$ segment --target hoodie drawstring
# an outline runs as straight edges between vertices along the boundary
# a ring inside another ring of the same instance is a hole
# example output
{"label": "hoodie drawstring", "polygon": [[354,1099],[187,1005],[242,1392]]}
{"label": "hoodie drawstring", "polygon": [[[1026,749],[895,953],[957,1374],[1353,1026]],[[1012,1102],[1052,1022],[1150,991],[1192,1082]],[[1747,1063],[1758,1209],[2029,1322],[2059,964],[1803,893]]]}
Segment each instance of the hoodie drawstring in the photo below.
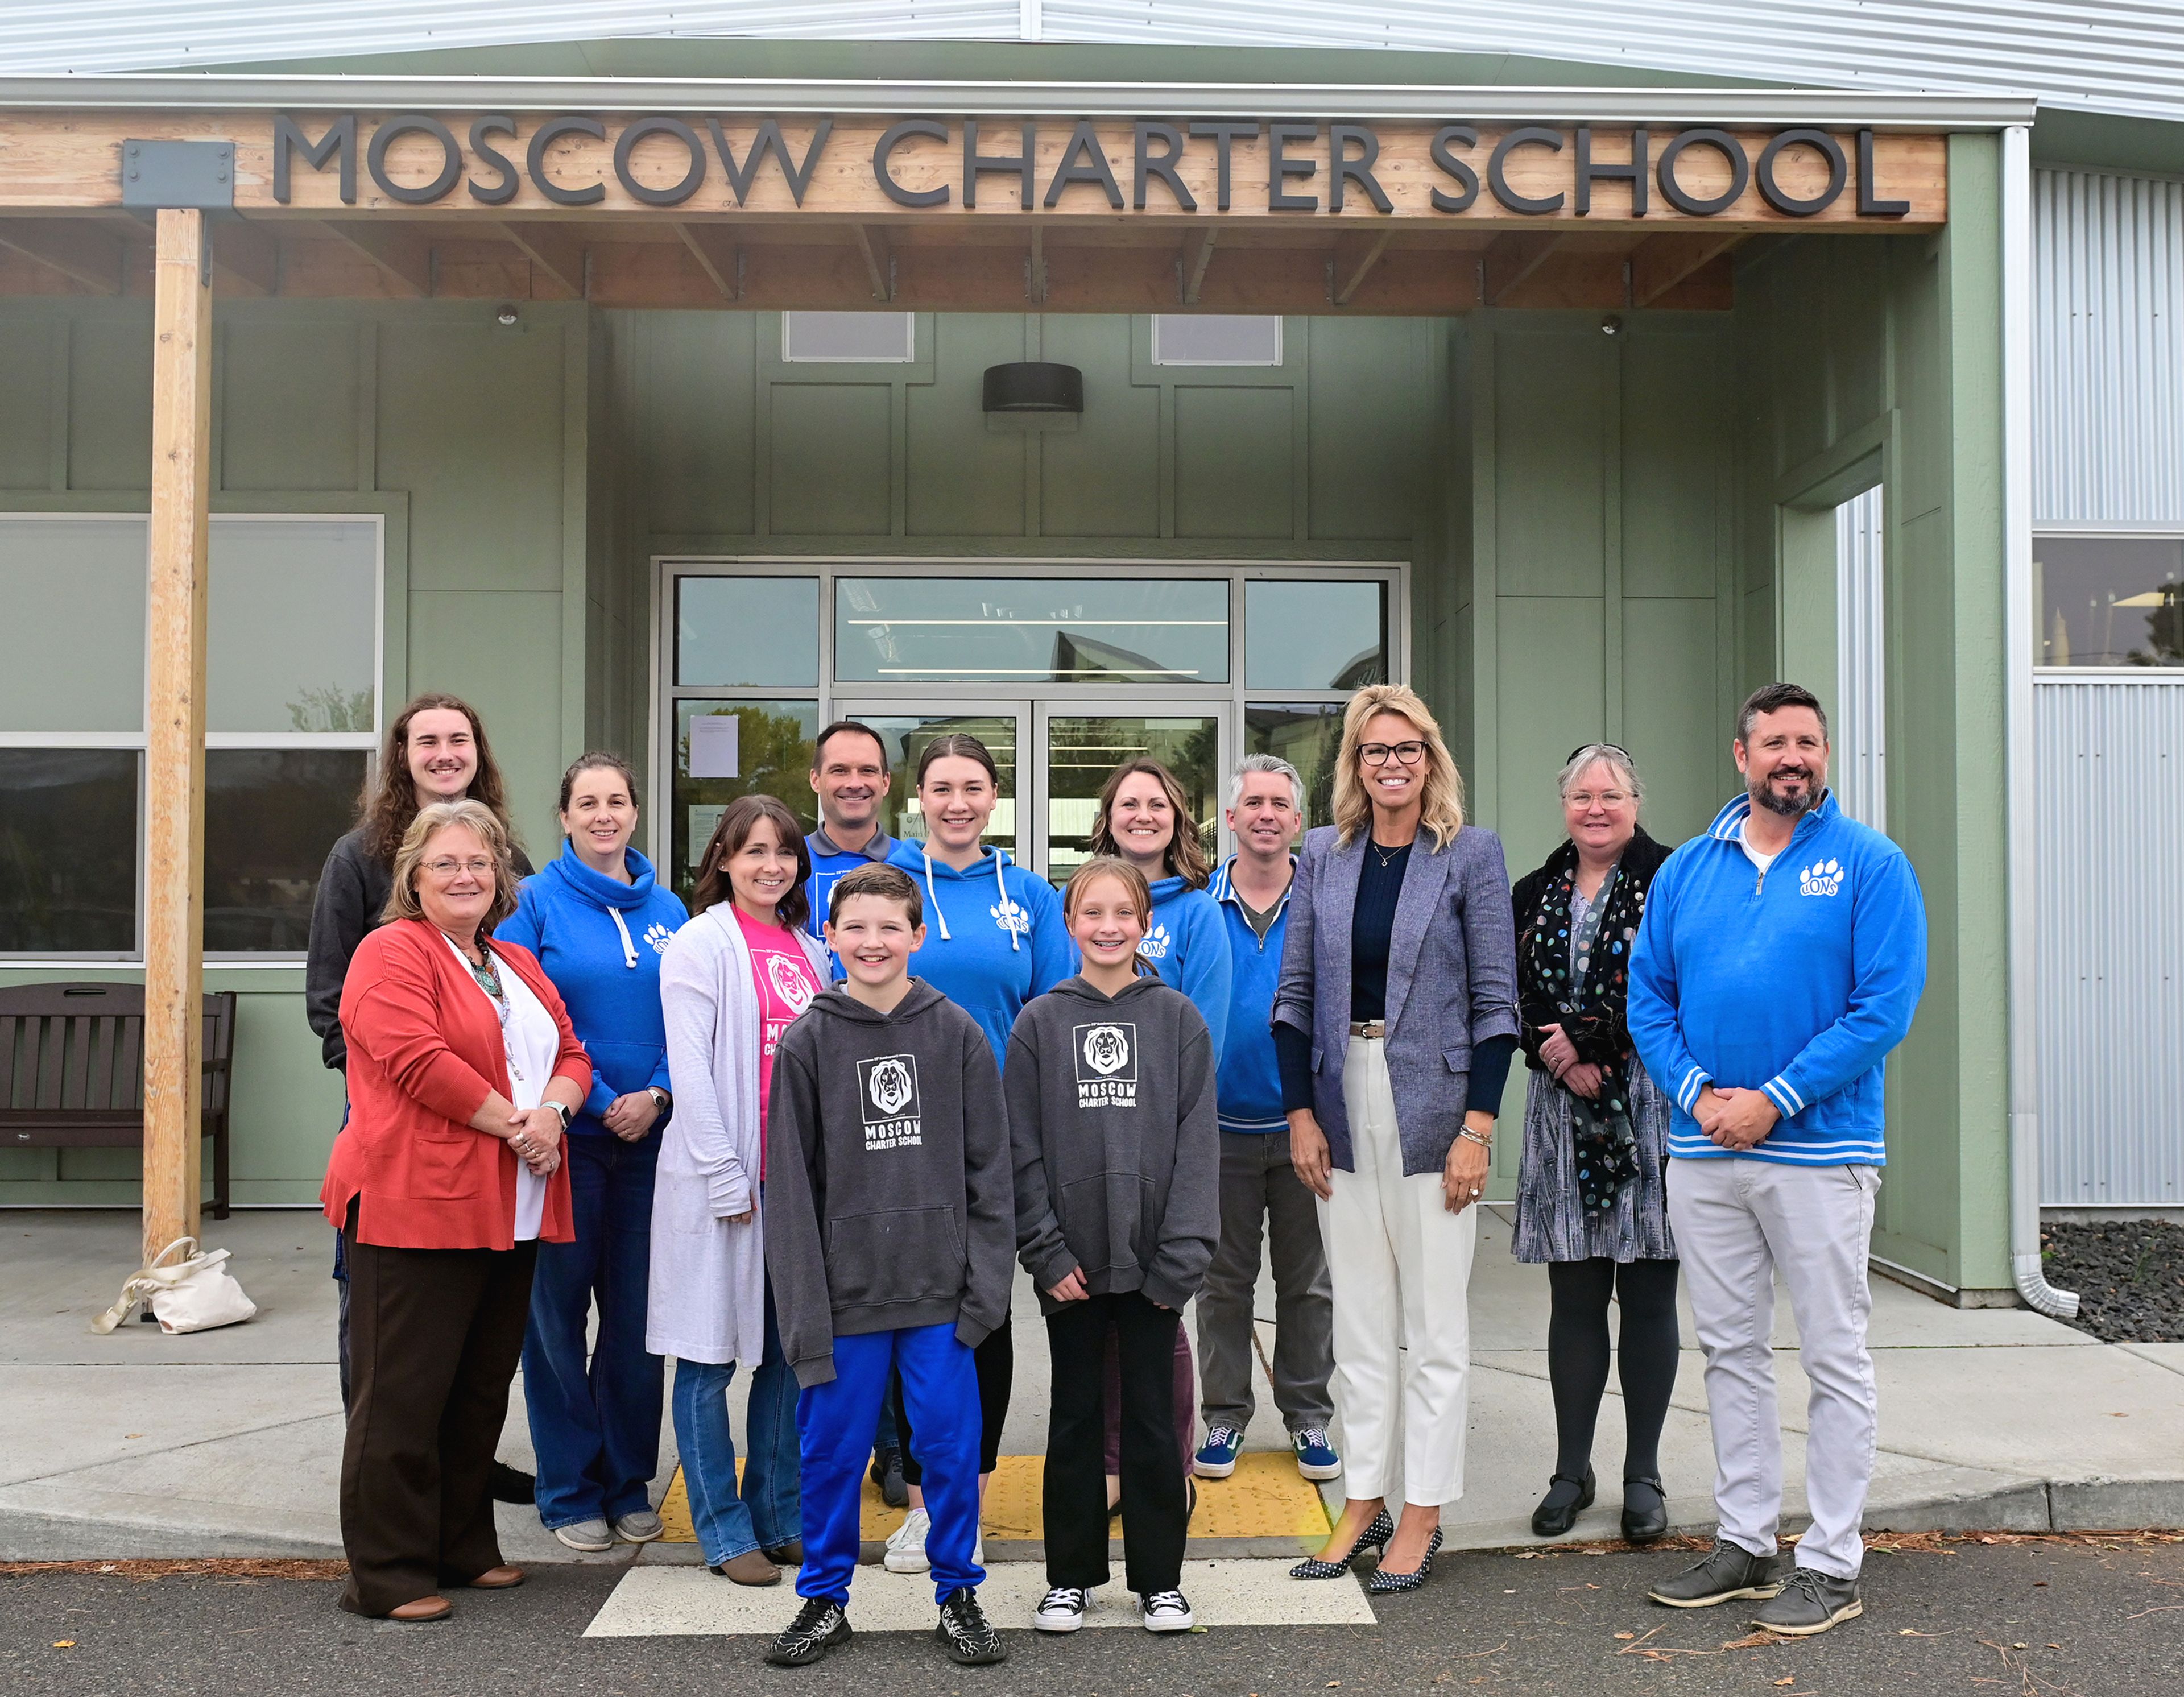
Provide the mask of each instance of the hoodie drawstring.
{"label": "hoodie drawstring", "polygon": [[638,963],[638,957],[632,939],[619,908],[610,906],[606,909],[621,936],[626,968],[634,970]]}
{"label": "hoodie drawstring", "polygon": [[[1020,952],[1020,935],[1010,910],[1011,904],[1003,875],[1002,856],[996,851],[994,860],[998,900],[997,915],[1011,938],[1012,953]],[[926,882],[928,903],[937,920],[943,942],[953,940],[934,888],[929,847],[921,847]]]}
{"label": "hoodie drawstring", "polygon": [[944,914],[938,902],[933,883],[929,848],[922,848],[927,890],[928,903],[939,923],[942,938],[944,942],[952,940]]}
{"label": "hoodie drawstring", "polygon": [[1003,875],[1002,857],[997,850],[994,854],[994,860],[1000,919],[1011,937],[1012,954],[1020,950],[1019,933],[1011,912],[1011,904]]}

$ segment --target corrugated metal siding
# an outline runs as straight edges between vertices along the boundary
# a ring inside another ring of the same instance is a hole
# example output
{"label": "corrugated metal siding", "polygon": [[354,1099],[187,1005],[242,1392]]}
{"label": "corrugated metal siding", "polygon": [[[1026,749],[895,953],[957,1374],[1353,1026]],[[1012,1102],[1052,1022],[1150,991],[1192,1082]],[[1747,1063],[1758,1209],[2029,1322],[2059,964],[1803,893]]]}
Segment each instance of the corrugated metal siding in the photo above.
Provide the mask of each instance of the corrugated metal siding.
{"label": "corrugated metal siding", "polygon": [[2034,509],[2036,523],[2184,522],[2184,181],[2075,170],[2040,170],[2034,174]]}
{"label": "corrugated metal siding", "polygon": [[2095,4],[2085,0],[1567,0],[1549,8],[1531,0],[1383,0],[1371,5],[1331,0],[815,0],[805,4],[689,0],[666,6],[627,0],[536,0],[520,8],[497,0],[17,0],[0,9],[0,70],[109,70],[618,36],[760,36],[816,39],[994,39],[1426,50],[1522,56],[1821,86],[1921,91],[2036,91],[2052,106],[2170,119],[2184,117],[2184,6],[2173,0]]}
{"label": "corrugated metal siding", "polygon": [[1884,832],[1886,829],[1885,647],[1883,587],[1883,491],[1878,487],[1837,507],[1837,676],[1830,782],[1839,804],[1852,817]]}
{"label": "corrugated metal siding", "polygon": [[2043,1204],[2053,1207],[2184,1204],[2184,892],[2177,845],[2184,841],[2184,675],[2145,680],[2039,680],[2035,707],[2039,780],[2038,825],[2037,1030]]}

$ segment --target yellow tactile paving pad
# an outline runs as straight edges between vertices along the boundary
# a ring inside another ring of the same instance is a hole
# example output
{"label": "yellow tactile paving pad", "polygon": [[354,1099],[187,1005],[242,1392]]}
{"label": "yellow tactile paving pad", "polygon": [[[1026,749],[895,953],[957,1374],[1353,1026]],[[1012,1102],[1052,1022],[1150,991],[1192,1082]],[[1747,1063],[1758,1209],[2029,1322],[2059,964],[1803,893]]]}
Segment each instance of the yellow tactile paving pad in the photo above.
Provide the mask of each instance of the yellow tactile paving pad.
{"label": "yellow tactile paving pad", "polygon": [[[1240,1457],[1235,1473],[1225,1480],[1198,1480],[1199,1501],[1189,1530],[1195,1539],[1273,1537],[1323,1538],[1330,1525],[1316,1487],[1302,1478],[1288,1451],[1246,1453]],[[994,1542],[1042,1539],[1042,1455],[1001,1456],[987,1492],[983,1531]],[[877,1486],[867,1477],[861,1494],[861,1537],[866,1541],[883,1540],[900,1526],[905,1511],[886,1506]],[[678,1466],[660,1508],[668,1543],[696,1543],[684,1482]]]}

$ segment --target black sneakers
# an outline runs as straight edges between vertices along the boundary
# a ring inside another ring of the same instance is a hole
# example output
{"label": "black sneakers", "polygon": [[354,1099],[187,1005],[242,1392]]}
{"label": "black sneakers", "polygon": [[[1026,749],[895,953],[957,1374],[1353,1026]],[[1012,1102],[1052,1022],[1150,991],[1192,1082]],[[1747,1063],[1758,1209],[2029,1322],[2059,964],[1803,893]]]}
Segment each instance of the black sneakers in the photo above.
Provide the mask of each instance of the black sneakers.
{"label": "black sneakers", "polygon": [[965,1586],[954,1590],[942,1604],[934,1634],[955,1662],[969,1666],[996,1664],[1007,1659],[1006,1648],[984,1616],[974,1590]]}
{"label": "black sneakers", "polygon": [[772,1644],[764,1658],[773,1666],[800,1666],[816,1662],[832,1649],[848,1642],[853,1634],[844,1609],[827,1598],[808,1598],[791,1623]]}
{"label": "black sneakers", "polygon": [[1752,1623],[1767,1631],[1792,1636],[1809,1636],[1825,1632],[1837,1623],[1862,1615],[1862,1598],[1857,1579],[1841,1579],[1811,1568],[1797,1566],[1781,1586],[1778,1594],[1755,1613]]}
{"label": "black sneakers", "polygon": [[1775,1555],[1756,1555],[1727,1541],[1718,1539],[1708,1555],[1701,1562],[1651,1588],[1648,1595],[1658,1603],[1680,1608],[1705,1607],[1740,1598],[1774,1598],[1782,1588],[1782,1558]]}
{"label": "black sneakers", "polygon": [[898,1448],[891,1447],[876,1450],[869,1472],[872,1482],[879,1487],[884,1502],[890,1507],[901,1508],[908,1504],[907,1486],[904,1477],[901,1450]]}

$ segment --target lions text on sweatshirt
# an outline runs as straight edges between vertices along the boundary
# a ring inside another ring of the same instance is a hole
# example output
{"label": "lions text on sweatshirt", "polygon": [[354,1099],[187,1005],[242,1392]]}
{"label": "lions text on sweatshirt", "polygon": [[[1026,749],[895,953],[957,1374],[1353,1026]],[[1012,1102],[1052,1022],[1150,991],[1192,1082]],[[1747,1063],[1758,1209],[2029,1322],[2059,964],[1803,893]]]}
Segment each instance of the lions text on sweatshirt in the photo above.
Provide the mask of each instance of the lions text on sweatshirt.
{"label": "lions text on sweatshirt", "polygon": [[1151,882],[1152,913],[1139,952],[1165,982],[1187,995],[1207,1024],[1217,1067],[1224,1055],[1232,976],[1229,943],[1219,906],[1208,891],[1188,888],[1179,875]]}
{"label": "lions text on sweatshirt", "polygon": [[[1885,1164],[1885,1058],[1908,1033],[1925,978],[1926,924],[1919,885],[1907,857],[1892,840],[1843,815],[1831,793],[1797,822],[1790,842],[1762,873],[1746,851],[1741,835],[1752,804],[1742,796],[1724,809],[1705,834],[1680,846],[1653,877],[1632,957],[1626,1022],[1648,1073],[1674,1100],[1669,1152],[1677,1158],[1744,1157],[1794,1165]],[[1707,1138],[1691,1111],[1708,1083],[1763,1090],[1782,1117],[1764,1140],[1749,1151],[1726,1151]]]}
{"label": "lions text on sweatshirt", "polygon": [[599,1117],[621,1094],[670,1086],[660,988],[660,960],[673,934],[688,921],[686,908],[672,891],[658,884],[652,863],[632,848],[624,850],[627,885],[587,867],[566,838],[561,855],[520,886],[515,911],[496,927],[495,937],[530,949],[564,1000],[573,1027],[593,1061],[593,1082],[582,1110],[571,1122],[572,1132],[610,1135]]}
{"label": "lions text on sweatshirt", "polygon": [[1218,1239],[1218,1149],[1214,1058],[1206,1024],[1187,997],[1151,976],[1138,978],[1112,999],[1076,976],[1024,1008],[1010,1038],[1005,1077],[1015,1171],[1016,1235],[1019,1258],[1039,1289],[1044,1312],[1057,1307],[1045,1293],[1076,1267],[1091,1294],[1140,1290],[1151,1301],[1178,1310],[1197,1293]]}
{"label": "lions text on sweatshirt", "polygon": [[912,962],[916,974],[972,1015],[987,1036],[997,1066],[1000,1065],[1013,1021],[1027,1002],[1050,989],[1076,969],[1076,949],[1067,933],[1059,897],[1046,880],[1016,865],[1004,851],[989,848],[969,868],[958,871],[928,855],[923,842],[900,841],[888,862],[909,872],[925,895],[926,940]]}
{"label": "lions text on sweatshirt", "polygon": [[833,1337],[950,1323],[964,1345],[974,1348],[1008,1318],[1013,1204],[1006,1121],[998,1073],[978,1026],[926,982],[914,979],[903,1001],[883,1015],[836,988],[822,992],[783,1037],[776,1054],[768,1121],[765,1251],[785,1356],[805,1388],[833,1379]]}

